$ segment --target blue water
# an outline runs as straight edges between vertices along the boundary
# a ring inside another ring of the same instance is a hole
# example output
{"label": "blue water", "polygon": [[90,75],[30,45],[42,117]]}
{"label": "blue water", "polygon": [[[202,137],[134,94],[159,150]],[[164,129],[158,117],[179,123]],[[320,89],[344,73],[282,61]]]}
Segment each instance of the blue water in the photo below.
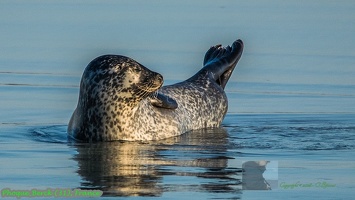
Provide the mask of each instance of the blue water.
{"label": "blue water", "polygon": [[[192,195],[197,199],[212,198],[240,198],[244,199],[261,197],[271,199],[284,195],[293,198],[305,197],[314,198],[315,196],[327,199],[348,198],[353,194],[355,161],[353,161],[355,145],[355,134],[354,114],[249,114],[242,115],[229,114],[225,120],[223,128],[195,131],[178,137],[160,141],[144,143],[126,142],[115,142],[91,144],[82,144],[68,143],[66,136],[66,125],[2,125],[0,137],[2,151],[1,180],[1,188],[26,189],[66,188],[99,189],[103,191],[105,196],[150,196],[174,199]],[[271,191],[256,191],[242,190],[242,163],[251,160],[269,160],[277,163],[277,173],[270,176],[269,182],[276,181]],[[323,182],[335,186],[327,188],[318,187],[287,189],[281,187],[281,183],[293,184],[298,183],[305,184]]]}
{"label": "blue water", "polygon": [[[13,190],[50,189],[98,189],[104,191],[104,196],[173,199],[191,198],[204,199],[353,199],[355,188],[355,49],[354,2],[350,1],[316,1],[288,2],[275,0],[266,2],[206,1],[181,1],[177,2],[139,1],[74,2],[70,1],[0,1],[0,189],[9,188]],[[149,68],[162,74],[166,85],[186,79],[200,69],[205,51],[212,45],[220,43],[226,46],[238,38],[243,39],[245,46],[244,53],[226,88],[229,104],[228,112],[221,128],[195,131],[175,138],[149,143],[117,142],[89,144],[68,143],[66,135],[67,124],[77,102],[81,75],[86,65],[97,56],[108,53],[122,54],[132,57]],[[269,161],[263,176],[270,185],[272,190],[243,190],[242,183],[247,181],[242,172],[242,165],[249,161]]]}

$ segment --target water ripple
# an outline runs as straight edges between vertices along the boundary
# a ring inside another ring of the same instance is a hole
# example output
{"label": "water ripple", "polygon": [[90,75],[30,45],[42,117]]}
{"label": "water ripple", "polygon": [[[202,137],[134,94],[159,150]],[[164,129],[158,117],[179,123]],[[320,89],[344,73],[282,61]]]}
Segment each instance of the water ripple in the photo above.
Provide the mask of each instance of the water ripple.
{"label": "water ripple", "polygon": [[67,137],[67,131],[66,133],[67,126],[65,125],[54,125],[50,126],[46,126],[37,128],[34,128],[30,130],[31,138],[36,141],[40,142],[55,143],[66,143],[68,142]]}
{"label": "water ripple", "polygon": [[269,118],[265,114],[265,118],[253,119],[253,121],[244,120],[240,121],[238,125],[225,125],[232,139],[239,148],[256,149],[271,149],[294,150],[346,150],[355,148],[355,128],[354,124],[335,118],[332,119],[318,118],[315,115],[314,118],[294,115],[295,116],[279,116],[279,118]]}

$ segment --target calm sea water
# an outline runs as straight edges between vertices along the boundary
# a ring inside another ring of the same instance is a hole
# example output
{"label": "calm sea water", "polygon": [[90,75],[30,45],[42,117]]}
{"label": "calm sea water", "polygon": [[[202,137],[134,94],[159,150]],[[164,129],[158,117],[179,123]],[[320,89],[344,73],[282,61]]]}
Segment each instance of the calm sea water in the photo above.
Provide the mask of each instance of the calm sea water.
{"label": "calm sea water", "polygon": [[[79,2],[65,1],[52,2],[0,1],[0,190],[7,188],[14,190],[49,189],[95,189],[104,191],[104,196],[118,196],[124,198],[144,198],[151,197],[173,199],[191,198],[200,199],[350,199],[355,195],[355,65],[354,14],[355,4],[351,1],[333,2],[329,1],[295,2],[273,1],[264,2],[204,1],[180,1],[175,3],[134,1]],[[77,102],[81,74],[87,64],[98,55],[112,53],[128,55],[155,71],[162,73],[167,84],[186,79],[200,69],[204,52],[212,45],[219,43],[230,45],[236,38],[242,38],[245,44],[245,51],[226,89],[229,100],[229,110],[221,128],[194,131],[175,138],[154,142],[141,143],[129,142],[115,142],[88,144],[68,143],[66,136],[67,124]],[[246,190],[242,183],[265,184],[263,180],[256,183],[246,177],[247,165],[266,163],[265,173],[253,173],[264,177],[271,190]]]}

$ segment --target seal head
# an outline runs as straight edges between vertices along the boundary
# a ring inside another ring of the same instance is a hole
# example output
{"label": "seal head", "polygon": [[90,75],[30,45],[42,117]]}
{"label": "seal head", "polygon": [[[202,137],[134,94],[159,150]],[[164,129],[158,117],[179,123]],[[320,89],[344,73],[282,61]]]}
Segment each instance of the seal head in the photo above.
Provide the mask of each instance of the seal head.
{"label": "seal head", "polygon": [[118,129],[124,129],[118,125],[125,123],[125,111],[130,109],[136,107],[139,102],[161,87],[163,83],[163,77],[158,73],[152,71],[135,61],[125,56],[113,55],[105,55],[97,58],[90,62],[83,74],[80,86],[79,103],[72,117],[68,127],[68,132],[72,138],[86,141],[95,140],[103,140],[102,137],[111,137],[108,135],[103,135],[109,129],[114,127]]}

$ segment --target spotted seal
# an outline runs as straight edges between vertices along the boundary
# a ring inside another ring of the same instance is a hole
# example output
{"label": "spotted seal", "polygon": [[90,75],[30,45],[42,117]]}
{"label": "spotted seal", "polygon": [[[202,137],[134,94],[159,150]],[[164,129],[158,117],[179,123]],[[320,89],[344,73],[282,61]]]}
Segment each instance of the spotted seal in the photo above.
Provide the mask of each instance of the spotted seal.
{"label": "spotted seal", "polygon": [[130,58],[118,55],[103,55],[90,62],[84,71],[81,81],[78,104],[70,120],[68,127],[68,137],[81,141],[106,141],[121,140],[138,141],[157,140],[180,135],[189,131],[209,127],[219,127],[228,109],[228,101],[224,89],[243,51],[243,44],[242,40],[236,40],[231,46],[223,47],[219,45],[213,46],[206,52],[203,63],[204,67],[192,77],[182,82],[162,87],[163,77],[158,73],[152,71]]}

